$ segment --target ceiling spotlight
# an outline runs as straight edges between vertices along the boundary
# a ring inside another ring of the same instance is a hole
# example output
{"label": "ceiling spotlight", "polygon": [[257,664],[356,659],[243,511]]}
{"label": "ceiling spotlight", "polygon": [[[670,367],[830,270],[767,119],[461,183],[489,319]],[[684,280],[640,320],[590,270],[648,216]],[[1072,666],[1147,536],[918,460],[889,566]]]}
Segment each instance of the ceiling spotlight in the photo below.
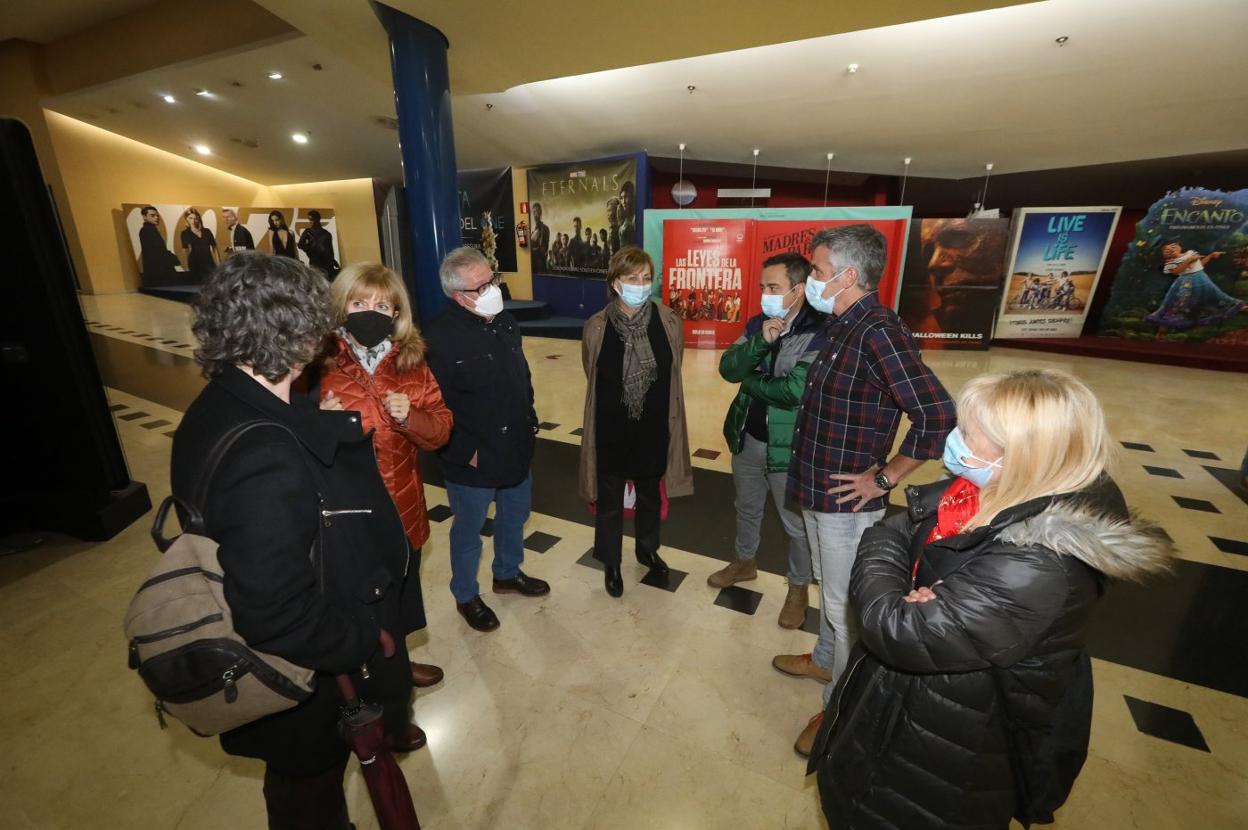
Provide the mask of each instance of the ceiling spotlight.
{"label": "ceiling spotlight", "polygon": [[488,110],[486,111],[492,110],[494,105],[491,103],[487,102],[484,107]]}
{"label": "ceiling spotlight", "polygon": [[198,144],[193,146],[193,148],[198,154],[203,155],[211,155],[211,149],[207,146],[202,144]]}
{"label": "ceiling spotlight", "polygon": [[697,86],[691,84],[686,86],[689,93],[693,93],[696,90]]}
{"label": "ceiling spotlight", "polygon": [[275,71],[270,73],[266,76],[271,80],[281,80],[285,76],[280,72]]}
{"label": "ceiling spotlight", "polygon": [[912,162],[912,158],[910,157],[905,157],[903,161],[905,165],[909,166]]}
{"label": "ceiling spotlight", "polygon": [[1056,38],[1055,41],[1059,46],[1064,46],[1069,40],[1069,36],[1062,35]]}
{"label": "ceiling spotlight", "polygon": [[683,152],[686,148],[686,144],[682,142],[683,143],[679,143],[679,150]]}
{"label": "ceiling spotlight", "polygon": [[310,138],[304,133],[297,133],[299,132],[291,134],[291,140],[298,144],[307,144]]}
{"label": "ceiling spotlight", "polygon": [[196,89],[195,92],[196,95],[202,97],[207,97],[211,95],[211,93],[205,89]]}
{"label": "ceiling spotlight", "polygon": [[850,74],[854,74],[858,72],[860,67],[859,63],[850,63],[847,67],[847,72]]}
{"label": "ceiling spotlight", "polygon": [[986,171],[991,172],[994,168],[994,164],[992,163],[986,163],[985,168]]}
{"label": "ceiling spotlight", "polygon": [[827,160],[830,161],[834,159],[835,153],[829,151],[826,155]]}
{"label": "ceiling spotlight", "polygon": [[754,148],[752,152],[754,157],[755,157],[759,156],[760,152],[759,148]]}
{"label": "ceiling spotlight", "polygon": [[161,96],[164,101],[169,104],[173,104],[177,102],[174,96],[170,94],[165,94]]}

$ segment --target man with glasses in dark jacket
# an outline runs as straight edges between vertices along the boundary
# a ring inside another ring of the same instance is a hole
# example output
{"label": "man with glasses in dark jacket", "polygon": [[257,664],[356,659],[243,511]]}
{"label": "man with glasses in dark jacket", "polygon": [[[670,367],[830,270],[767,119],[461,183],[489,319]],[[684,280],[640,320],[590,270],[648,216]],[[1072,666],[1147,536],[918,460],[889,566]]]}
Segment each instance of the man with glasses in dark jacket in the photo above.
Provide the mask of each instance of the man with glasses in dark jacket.
{"label": "man with glasses in dark jacket", "polygon": [[538,426],[530,371],[522,349],[521,335],[515,319],[505,310],[496,275],[479,249],[465,246],[448,253],[438,270],[444,294],[453,301],[426,327],[430,365],[455,420],[450,442],[439,452],[453,518],[450,534],[452,579],[451,588],[461,615],[478,632],[498,629],[500,620],[481,598],[476,576],[483,547],[480,533],[491,502],[496,506],[493,529],[493,592],[535,597],[550,593],[549,583],[528,576],[520,570],[524,553],[523,529],[531,508],[530,469]]}

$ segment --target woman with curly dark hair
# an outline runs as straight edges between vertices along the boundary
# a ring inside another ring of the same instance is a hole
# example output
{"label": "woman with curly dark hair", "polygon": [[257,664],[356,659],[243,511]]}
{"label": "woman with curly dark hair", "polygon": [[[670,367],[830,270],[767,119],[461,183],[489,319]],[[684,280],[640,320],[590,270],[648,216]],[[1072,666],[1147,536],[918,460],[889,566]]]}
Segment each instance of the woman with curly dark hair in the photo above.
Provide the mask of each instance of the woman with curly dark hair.
{"label": "woman with curly dark hair", "polygon": [[193,329],[200,342],[195,356],[210,381],[188,410],[173,439],[171,490],[184,499],[194,493],[214,454],[222,453],[199,508],[207,534],[218,543],[226,597],[237,632],[254,648],[317,671],[315,693],[297,706],[220,735],[225,752],[265,761],[264,792],[270,828],[345,828],[349,826],[342,784],[349,749],[336,730],[341,701],[333,676],[350,673],[362,698],[375,701],[407,701],[412,686],[409,665],[390,632],[400,631],[399,591],[407,564],[408,544],[404,528],[377,469],[372,444],[355,412],[320,412],[314,403],[290,394],[291,382],[312,358],[331,326],[326,279],[297,260],[244,251],[230,257],[208,277],[198,298]]}

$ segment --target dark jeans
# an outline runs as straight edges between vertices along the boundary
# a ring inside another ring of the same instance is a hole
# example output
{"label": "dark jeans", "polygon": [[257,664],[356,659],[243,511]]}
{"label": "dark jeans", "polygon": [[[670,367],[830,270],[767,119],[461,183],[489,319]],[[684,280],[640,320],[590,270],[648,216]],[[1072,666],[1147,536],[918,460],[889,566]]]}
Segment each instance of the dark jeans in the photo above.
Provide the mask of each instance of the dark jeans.
{"label": "dark jeans", "polygon": [[[626,478],[599,472],[597,476],[597,496],[594,541],[594,558],[608,566],[618,567],[621,562],[623,527],[623,503]],[[661,507],[659,487],[661,476],[647,479],[633,480],[637,492],[634,521],[637,560],[643,564],[648,564],[651,556],[657,553],[660,545]]]}
{"label": "dark jeans", "polygon": [[346,756],[342,761],[323,773],[311,776],[289,776],[274,772],[266,766],[263,786],[269,830],[346,830],[350,827],[343,785],[345,770],[350,756]]}

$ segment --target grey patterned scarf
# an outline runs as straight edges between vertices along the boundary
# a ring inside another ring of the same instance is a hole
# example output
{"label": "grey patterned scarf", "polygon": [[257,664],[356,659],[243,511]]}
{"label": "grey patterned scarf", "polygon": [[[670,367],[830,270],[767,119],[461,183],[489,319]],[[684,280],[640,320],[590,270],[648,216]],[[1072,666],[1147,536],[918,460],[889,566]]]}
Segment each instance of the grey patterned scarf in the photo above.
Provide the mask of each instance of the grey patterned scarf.
{"label": "grey patterned scarf", "polygon": [[656,360],[648,336],[648,329],[654,303],[648,301],[631,317],[624,312],[622,302],[617,297],[608,306],[606,312],[607,319],[621,339],[624,347],[622,374],[623,383],[622,398],[630,419],[639,420],[643,411],[646,394],[657,378]]}

